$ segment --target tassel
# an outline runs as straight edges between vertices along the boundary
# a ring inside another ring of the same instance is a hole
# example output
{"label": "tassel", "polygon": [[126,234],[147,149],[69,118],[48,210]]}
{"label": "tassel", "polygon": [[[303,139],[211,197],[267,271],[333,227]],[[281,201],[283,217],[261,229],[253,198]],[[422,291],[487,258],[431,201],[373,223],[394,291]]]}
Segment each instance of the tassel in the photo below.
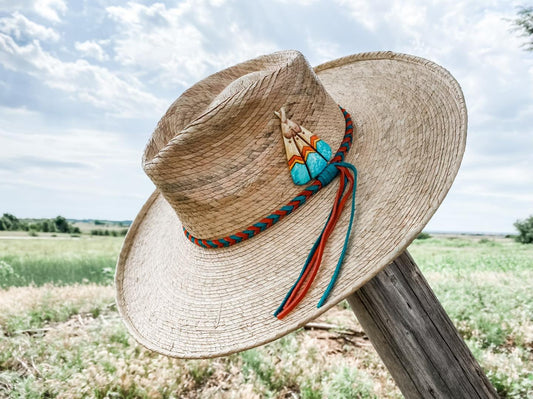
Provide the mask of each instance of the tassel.
{"label": "tassel", "polygon": [[306,294],[310,288],[318,272],[326,244],[340,217],[346,203],[351,198],[352,198],[350,219],[344,241],[344,244],[331,280],[317,305],[319,309],[326,301],[334,286],[340,271],[347,249],[355,212],[355,199],[357,180],[357,170],[353,165],[343,162],[335,162],[330,164],[317,178],[323,186],[327,185],[336,175],[340,174],[340,180],[334,204],[322,231],[312,248],[297,280],[287,294],[283,301],[274,314],[280,320],[296,307]]}

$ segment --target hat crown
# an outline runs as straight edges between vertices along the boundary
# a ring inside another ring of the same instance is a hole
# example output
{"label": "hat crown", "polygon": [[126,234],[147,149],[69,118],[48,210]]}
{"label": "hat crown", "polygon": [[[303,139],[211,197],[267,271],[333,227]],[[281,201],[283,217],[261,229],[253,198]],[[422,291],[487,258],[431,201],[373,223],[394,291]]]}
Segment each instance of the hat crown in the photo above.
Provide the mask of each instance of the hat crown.
{"label": "hat crown", "polygon": [[277,209],[302,189],[293,183],[287,165],[279,118],[273,113],[283,107],[287,110],[287,117],[317,134],[334,148],[338,146],[344,134],[344,118],[335,101],[330,97],[303,55],[296,51],[284,51],[254,59],[209,76],[186,91],[174,102],[158,124],[146,148],[143,158],[144,170],[178,215],[184,226],[194,236],[205,239],[214,239],[242,230]]}

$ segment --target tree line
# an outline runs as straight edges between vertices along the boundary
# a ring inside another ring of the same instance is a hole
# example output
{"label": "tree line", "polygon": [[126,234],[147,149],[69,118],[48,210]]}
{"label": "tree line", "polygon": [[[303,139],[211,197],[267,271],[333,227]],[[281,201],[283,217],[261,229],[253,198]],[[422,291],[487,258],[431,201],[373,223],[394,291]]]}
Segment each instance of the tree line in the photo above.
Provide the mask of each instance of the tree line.
{"label": "tree line", "polygon": [[81,234],[80,230],[77,226],[73,226],[67,219],[61,216],[57,216],[56,218],[48,219],[43,219],[38,221],[30,222],[19,219],[13,215],[5,212],[0,219],[0,231],[27,231],[59,233]]}
{"label": "tree line", "polygon": [[121,236],[125,236],[127,233],[128,229],[115,230],[103,229],[94,229],[90,231],[90,234],[96,236],[115,236],[113,237]]}

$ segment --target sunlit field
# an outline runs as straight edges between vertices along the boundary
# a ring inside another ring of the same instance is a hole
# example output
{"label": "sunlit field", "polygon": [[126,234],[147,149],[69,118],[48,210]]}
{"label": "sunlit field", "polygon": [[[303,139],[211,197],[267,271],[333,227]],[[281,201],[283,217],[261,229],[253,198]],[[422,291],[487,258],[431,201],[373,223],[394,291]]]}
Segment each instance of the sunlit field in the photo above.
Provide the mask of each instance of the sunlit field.
{"label": "sunlit field", "polygon": [[35,238],[28,237],[27,235],[18,239],[3,239],[0,234],[0,260],[5,263],[0,265],[0,287],[5,288],[11,286],[26,286],[34,284],[39,286],[49,282],[59,285],[78,283],[112,284],[116,259],[124,237],[96,237],[90,236],[72,237],[60,234],[56,237],[47,236]]}
{"label": "sunlit field", "polygon": [[[92,237],[83,235],[78,237],[0,239],[0,391],[0,397],[21,398],[57,397],[62,398],[264,398],[402,398],[401,394],[346,304],[341,303],[314,323],[268,345],[214,360],[187,361],[167,358],[147,351],[129,337],[116,312],[112,282],[115,262],[123,237]],[[533,249],[533,245],[518,244],[510,239],[468,236],[440,237],[414,241],[409,249],[450,316],[501,396],[507,398],[533,398]]]}

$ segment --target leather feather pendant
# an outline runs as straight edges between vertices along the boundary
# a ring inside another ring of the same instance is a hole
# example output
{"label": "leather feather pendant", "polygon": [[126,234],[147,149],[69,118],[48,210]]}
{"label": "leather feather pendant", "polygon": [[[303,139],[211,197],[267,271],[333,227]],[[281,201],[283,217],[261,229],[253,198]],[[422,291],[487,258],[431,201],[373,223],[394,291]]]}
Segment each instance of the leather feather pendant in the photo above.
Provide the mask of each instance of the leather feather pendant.
{"label": "leather feather pendant", "polygon": [[285,109],[281,107],[280,112],[274,112],[280,118],[281,124],[281,129],[285,147],[289,168],[293,182],[298,185],[302,185],[306,184],[320,174],[326,166],[332,155],[331,149],[329,145],[311,132],[286,117]]}

